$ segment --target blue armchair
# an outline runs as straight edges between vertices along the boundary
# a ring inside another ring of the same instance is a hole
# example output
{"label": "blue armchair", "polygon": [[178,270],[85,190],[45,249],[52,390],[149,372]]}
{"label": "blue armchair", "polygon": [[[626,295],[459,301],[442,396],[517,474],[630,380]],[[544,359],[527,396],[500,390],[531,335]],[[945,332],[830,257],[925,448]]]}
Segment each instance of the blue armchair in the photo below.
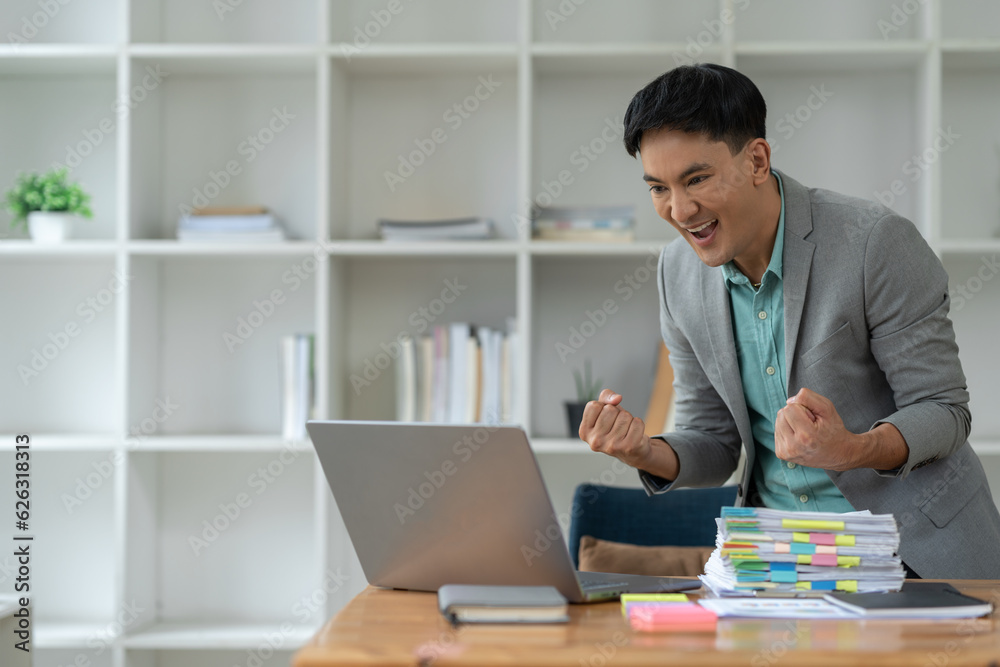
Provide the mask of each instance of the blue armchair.
{"label": "blue armchair", "polygon": [[712,488],[680,489],[664,494],[649,496],[643,489],[614,487],[583,483],[575,491],[572,507],[569,546],[574,565],[579,567],[579,549],[581,536],[589,535],[602,540],[648,546],[714,546],[717,531],[714,519],[720,516],[722,507],[732,505],[736,498],[736,486],[728,486]]}

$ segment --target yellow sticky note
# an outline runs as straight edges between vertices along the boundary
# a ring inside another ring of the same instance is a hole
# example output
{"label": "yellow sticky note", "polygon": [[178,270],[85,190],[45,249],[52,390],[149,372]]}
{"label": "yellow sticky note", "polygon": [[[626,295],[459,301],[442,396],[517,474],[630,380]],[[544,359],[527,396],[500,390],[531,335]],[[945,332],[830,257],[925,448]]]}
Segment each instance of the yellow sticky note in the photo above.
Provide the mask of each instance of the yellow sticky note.
{"label": "yellow sticky note", "polygon": [[848,592],[857,592],[857,580],[845,580],[843,581],[836,581],[836,589],[841,591]]}
{"label": "yellow sticky note", "polygon": [[837,556],[837,562],[838,566],[847,567],[852,567],[860,565],[860,557],[856,556]]}
{"label": "yellow sticky note", "polygon": [[810,536],[808,532],[793,532],[793,541],[799,543],[810,543]]}
{"label": "yellow sticky note", "polygon": [[835,538],[835,544],[838,546],[855,546],[856,542],[854,535],[836,535]]}
{"label": "yellow sticky note", "polygon": [[668,603],[686,603],[690,601],[687,595],[680,593],[658,593],[660,594],[653,593],[647,594],[637,593],[635,594],[622,594],[620,597],[623,617],[627,619],[627,609],[629,603],[667,602]]}

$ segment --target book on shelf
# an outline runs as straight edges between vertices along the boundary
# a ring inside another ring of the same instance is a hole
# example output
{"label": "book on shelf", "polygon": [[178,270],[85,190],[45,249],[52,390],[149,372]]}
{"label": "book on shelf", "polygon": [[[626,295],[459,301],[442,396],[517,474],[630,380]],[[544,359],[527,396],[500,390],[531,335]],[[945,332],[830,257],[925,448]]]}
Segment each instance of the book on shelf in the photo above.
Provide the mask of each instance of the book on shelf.
{"label": "book on shelf", "polygon": [[541,207],[536,210],[533,220],[533,235],[536,239],[581,242],[630,242],[634,240],[635,215],[634,205],[621,206],[567,207]]}
{"label": "book on shelf", "polygon": [[280,242],[286,239],[284,231],[275,215],[263,207],[255,206],[245,207],[219,207],[194,209],[191,213],[181,215],[178,222],[177,237],[179,241],[217,242],[245,242],[249,243]]}
{"label": "book on shelf", "polygon": [[479,217],[466,217],[462,218],[429,220],[396,220],[380,219],[377,224],[381,238],[388,241],[430,241],[453,240],[479,240],[492,238],[494,234],[494,225],[491,219]]}
{"label": "book on shelf", "polygon": [[511,365],[516,358],[516,333],[513,318],[507,322],[508,331],[461,322],[435,326],[430,334],[401,340],[399,359],[396,366],[396,418],[401,421],[423,421],[443,423],[517,423],[514,411],[514,369]]}
{"label": "book on shelf", "polygon": [[439,611],[453,623],[472,623],[476,622],[495,623],[568,623],[568,606],[566,598],[553,586],[522,586],[446,584],[438,590]]}

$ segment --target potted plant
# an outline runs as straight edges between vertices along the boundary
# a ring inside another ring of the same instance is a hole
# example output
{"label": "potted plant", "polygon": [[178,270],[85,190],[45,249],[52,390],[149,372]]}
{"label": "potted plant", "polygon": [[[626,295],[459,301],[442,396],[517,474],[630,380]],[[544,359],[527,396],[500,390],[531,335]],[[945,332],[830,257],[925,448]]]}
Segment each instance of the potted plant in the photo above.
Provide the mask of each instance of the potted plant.
{"label": "potted plant", "polygon": [[68,169],[52,169],[44,174],[31,173],[19,174],[14,186],[6,192],[6,205],[13,217],[11,227],[27,228],[32,239],[40,243],[58,243],[69,237],[71,221],[77,217],[92,218],[92,212],[89,206],[90,196],[76,183],[68,183]]}
{"label": "potted plant", "polygon": [[574,368],[573,373],[576,389],[577,398],[576,402],[566,401],[565,404],[570,438],[577,437],[585,408],[587,403],[597,399],[603,382],[600,378],[593,380],[591,363],[588,358],[584,363],[583,373]]}

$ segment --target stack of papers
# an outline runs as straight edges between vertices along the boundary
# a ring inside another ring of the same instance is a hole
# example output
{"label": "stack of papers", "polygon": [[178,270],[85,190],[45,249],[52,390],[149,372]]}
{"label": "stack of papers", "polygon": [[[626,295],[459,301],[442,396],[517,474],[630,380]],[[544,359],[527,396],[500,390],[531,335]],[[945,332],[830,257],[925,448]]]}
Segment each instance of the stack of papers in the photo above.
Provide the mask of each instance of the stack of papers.
{"label": "stack of papers", "polygon": [[386,241],[432,241],[455,240],[479,240],[492,238],[494,233],[492,220],[478,217],[415,221],[391,220],[378,220],[379,235]]}
{"label": "stack of papers", "polygon": [[706,565],[706,572],[700,578],[705,586],[718,596],[755,595],[759,590],[774,593],[796,593],[810,591],[877,592],[900,590],[905,577],[901,560],[897,554],[899,543],[898,527],[892,514],[874,515],[867,511],[840,514],[824,512],[792,512],[761,508],[726,507],[717,521],[718,530],[716,548]]}
{"label": "stack of papers", "polygon": [[177,238],[181,241],[210,242],[244,242],[255,243],[280,242],[285,240],[285,233],[274,215],[262,207],[235,207],[231,208],[211,208],[195,209],[192,213],[181,216],[178,222]]}

